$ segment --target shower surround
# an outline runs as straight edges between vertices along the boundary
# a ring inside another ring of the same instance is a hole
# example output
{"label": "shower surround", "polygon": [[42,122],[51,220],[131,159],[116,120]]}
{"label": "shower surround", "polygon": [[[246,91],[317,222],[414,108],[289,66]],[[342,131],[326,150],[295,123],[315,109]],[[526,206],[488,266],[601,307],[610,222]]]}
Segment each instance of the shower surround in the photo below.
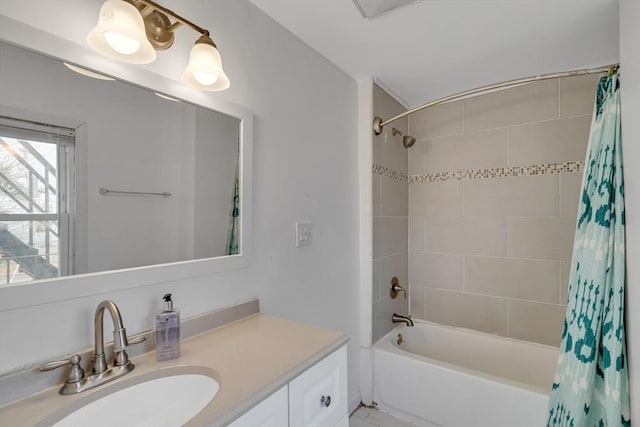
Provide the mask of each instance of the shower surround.
{"label": "shower surround", "polygon": [[[374,343],[393,328],[392,319],[393,313],[408,315],[408,301],[402,293],[393,300],[390,296],[391,279],[397,276],[400,285],[408,291],[408,209],[409,205],[407,176],[408,166],[407,150],[402,144],[402,137],[393,135],[392,126],[388,126],[381,135],[373,136],[373,158],[374,168],[372,177],[373,181],[373,237],[372,332]],[[404,107],[378,86],[374,84],[373,95],[373,116],[389,117],[405,111]],[[394,123],[397,128],[406,131],[408,126],[407,117]]]}
{"label": "shower surround", "polygon": [[446,104],[414,114],[410,119],[410,133],[419,139],[409,156],[410,205],[409,214],[411,313],[417,318],[555,346],[559,345],[567,295],[567,287],[583,164],[585,156],[596,84],[598,76],[593,75],[543,81]]}
{"label": "shower surround", "polygon": [[[402,274],[402,236],[408,236],[408,277],[411,315],[415,318],[551,345],[558,346],[565,308],[567,287],[581,179],[597,79],[595,75],[548,80],[432,107],[413,114],[408,120],[408,133],[417,138],[416,144],[407,151],[399,138],[392,139],[390,128],[374,139],[374,342],[389,329],[379,325],[376,329],[376,304],[388,310],[391,303],[385,293],[390,262]],[[389,96],[376,86],[374,90],[374,114],[386,118],[404,110],[400,105],[390,108]],[[387,238],[396,245],[393,256],[379,250]],[[406,169],[396,153],[402,149],[407,160]],[[404,215],[408,215],[408,234],[403,234]],[[406,131],[407,125],[399,120],[393,125]],[[408,191],[408,213],[401,206]],[[397,205],[390,210],[390,199]]]}

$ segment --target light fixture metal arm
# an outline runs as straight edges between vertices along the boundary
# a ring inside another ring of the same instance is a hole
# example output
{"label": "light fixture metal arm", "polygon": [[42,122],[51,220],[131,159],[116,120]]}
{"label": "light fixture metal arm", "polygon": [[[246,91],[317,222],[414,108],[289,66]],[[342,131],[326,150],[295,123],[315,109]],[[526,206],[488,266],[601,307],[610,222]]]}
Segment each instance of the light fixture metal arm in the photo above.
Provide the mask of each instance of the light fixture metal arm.
{"label": "light fixture metal arm", "polygon": [[168,15],[175,19],[177,22],[171,25],[168,29],[172,31],[182,24],[186,25],[190,27],[194,30],[204,35],[209,36],[210,34],[208,30],[201,27],[188,20],[177,14],[171,10],[164,7],[158,4],[151,0],[135,0],[136,2],[144,4],[166,15]]}

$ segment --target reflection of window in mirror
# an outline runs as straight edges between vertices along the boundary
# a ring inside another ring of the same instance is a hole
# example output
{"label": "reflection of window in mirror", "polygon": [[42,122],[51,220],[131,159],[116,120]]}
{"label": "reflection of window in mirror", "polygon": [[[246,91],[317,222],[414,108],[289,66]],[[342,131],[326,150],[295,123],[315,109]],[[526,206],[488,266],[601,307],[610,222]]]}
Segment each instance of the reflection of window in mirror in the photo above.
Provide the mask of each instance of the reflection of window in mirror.
{"label": "reflection of window in mirror", "polygon": [[70,254],[72,250],[71,227],[73,220],[70,207],[74,206],[73,181],[74,161],[74,131],[70,129],[0,117],[0,285],[57,277],[70,274]]}

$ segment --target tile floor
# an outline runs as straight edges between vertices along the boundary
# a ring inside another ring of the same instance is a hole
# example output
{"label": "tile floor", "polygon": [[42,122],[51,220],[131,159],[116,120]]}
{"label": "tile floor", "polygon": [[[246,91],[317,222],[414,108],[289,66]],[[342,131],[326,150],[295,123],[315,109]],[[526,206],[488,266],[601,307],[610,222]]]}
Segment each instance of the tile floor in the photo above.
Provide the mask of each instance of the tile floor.
{"label": "tile floor", "polygon": [[415,424],[395,418],[378,410],[365,407],[359,407],[351,416],[349,422],[349,427],[415,427]]}

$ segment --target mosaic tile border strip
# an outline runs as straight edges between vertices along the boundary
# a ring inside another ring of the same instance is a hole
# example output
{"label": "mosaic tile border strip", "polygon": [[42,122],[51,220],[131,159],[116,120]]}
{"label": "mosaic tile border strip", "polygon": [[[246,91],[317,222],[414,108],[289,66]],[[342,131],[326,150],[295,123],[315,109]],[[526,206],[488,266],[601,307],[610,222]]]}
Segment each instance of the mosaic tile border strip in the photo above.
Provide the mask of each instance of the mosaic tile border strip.
{"label": "mosaic tile border strip", "polygon": [[409,182],[409,175],[394,170],[386,167],[374,164],[372,168],[373,175],[378,175],[387,177],[398,181],[405,182]]}
{"label": "mosaic tile border strip", "polygon": [[442,182],[453,180],[462,180],[481,179],[522,176],[530,176],[565,173],[574,173],[581,172],[584,167],[584,162],[580,161],[569,162],[542,164],[523,166],[515,166],[472,170],[451,172],[441,172],[429,174],[413,175],[407,175],[379,165],[373,165],[373,173],[377,175],[385,176],[399,181],[413,183]]}

